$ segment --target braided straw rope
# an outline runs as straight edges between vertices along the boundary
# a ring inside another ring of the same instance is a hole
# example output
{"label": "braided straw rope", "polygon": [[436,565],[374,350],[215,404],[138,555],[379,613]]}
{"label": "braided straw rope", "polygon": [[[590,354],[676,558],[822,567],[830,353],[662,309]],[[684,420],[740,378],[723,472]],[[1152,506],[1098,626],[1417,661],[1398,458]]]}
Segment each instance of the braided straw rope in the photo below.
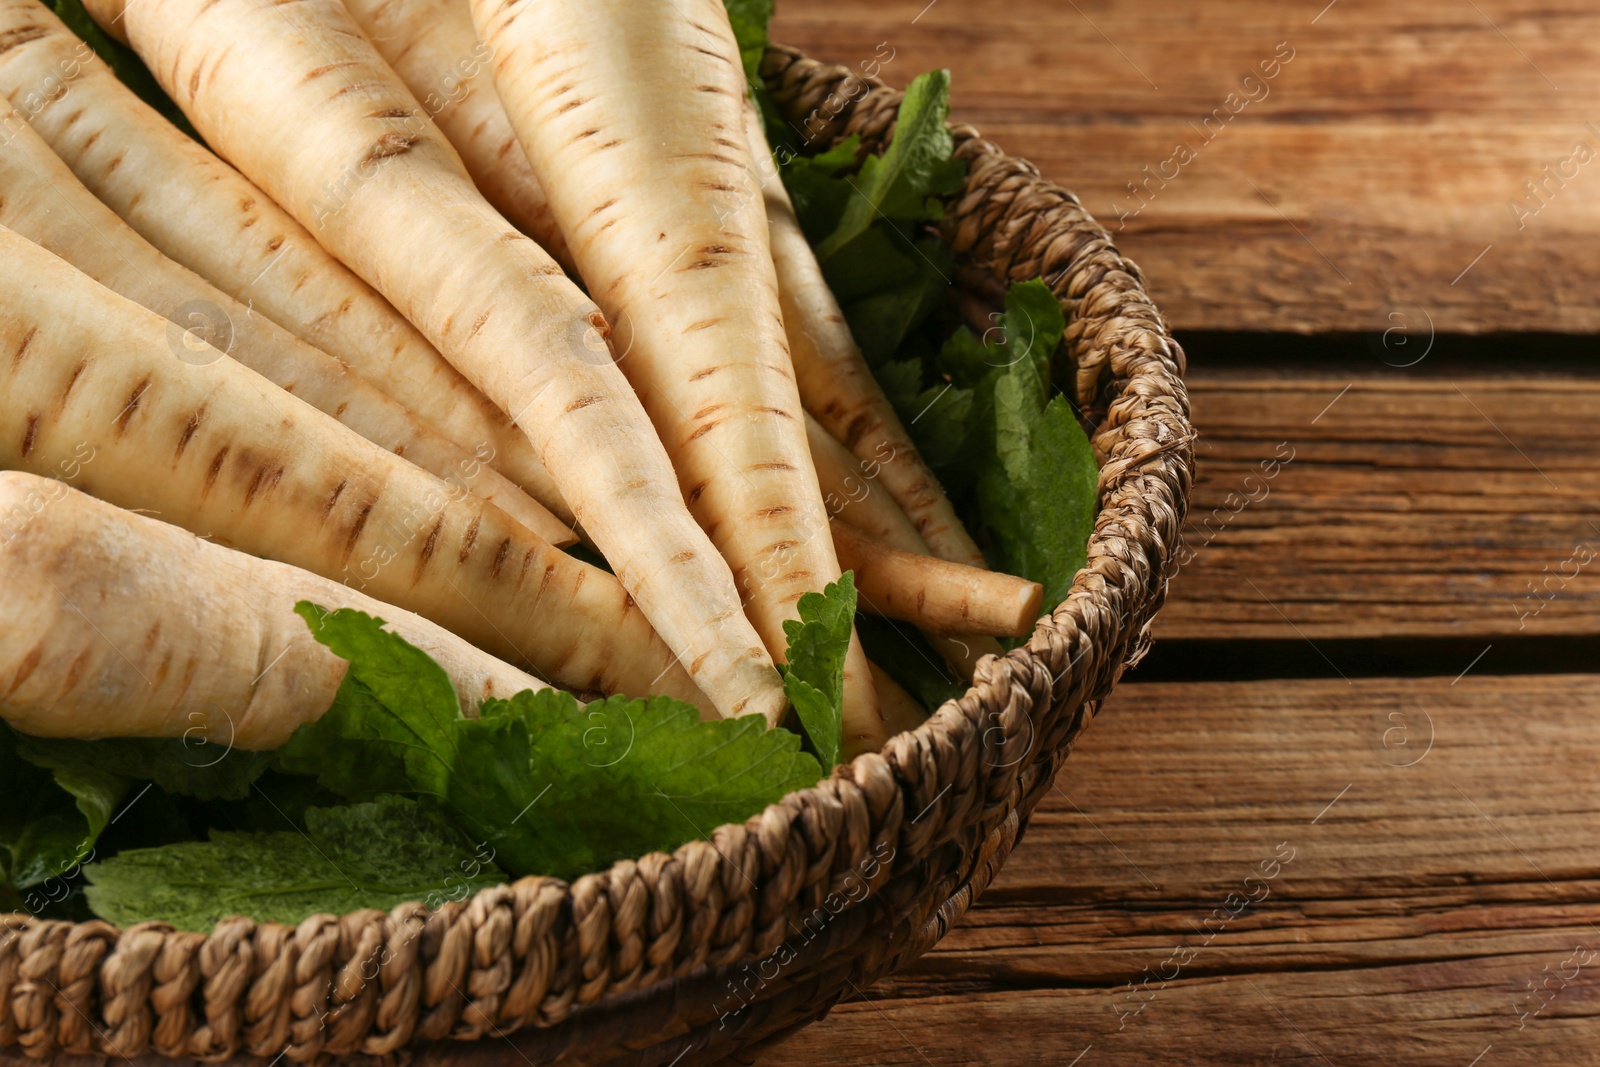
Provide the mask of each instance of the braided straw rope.
{"label": "braided straw rope", "polygon": [[[1074,197],[961,125],[953,133],[970,175],[941,225],[960,262],[964,296],[989,308],[1009,282],[1044,277],[1069,315],[1064,347],[1078,404],[1097,418],[1100,508],[1087,558],[1067,600],[1043,620],[1025,647],[981,663],[971,691],[939,709],[926,724],[739,825],[727,825],[669,855],[653,854],[567,883],[535,876],[427,912],[419,905],[308,919],[295,928],[232,918],[206,936],[146,923],[127,929],[0,915],[0,1065],[128,1057],[155,1062],[241,1058],[407,1062],[441,1067],[482,1062],[672,1065],[692,1049],[701,1063],[815,1019],[846,995],[929,949],[998,872],[1075,738],[1121,674],[1147,647],[1149,622],[1163,600],[1192,480],[1193,452],[1181,353],[1142,288],[1141,277]],[[787,116],[821,149],[856,134],[868,151],[883,148],[902,96],[876,81],[773,47],[762,70]]]}

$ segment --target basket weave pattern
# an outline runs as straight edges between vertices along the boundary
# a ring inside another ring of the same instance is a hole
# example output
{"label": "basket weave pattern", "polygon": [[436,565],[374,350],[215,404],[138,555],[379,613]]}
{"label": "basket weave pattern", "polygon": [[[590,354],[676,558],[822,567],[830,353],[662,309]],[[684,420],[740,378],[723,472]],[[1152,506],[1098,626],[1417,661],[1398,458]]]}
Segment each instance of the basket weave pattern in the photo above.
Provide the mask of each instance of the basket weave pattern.
{"label": "basket weave pattern", "polygon": [[[29,1062],[68,1054],[179,1059],[385,1057],[430,1063],[516,1062],[507,1041],[532,1062],[662,1064],[726,1054],[816,1018],[864,984],[925,952],[966,909],[1003,863],[1074,740],[1127,665],[1141,657],[1172,566],[1192,479],[1193,452],[1181,352],[1143,291],[1141,277],[1074,197],[963,126],[953,130],[970,175],[941,223],[959,261],[966,299],[990,303],[1009,282],[1044,277],[1069,319],[1064,345],[1077,402],[1097,417],[1100,507],[1087,561],[1066,601],[1041,623],[1025,647],[981,663],[973,688],[918,728],[741,824],[719,827],[706,839],[566,883],[529,877],[429,912],[418,906],[308,919],[296,927],[229,919],[208,935],[175,932],[157,923],[128,928],[0,916],[0,1062]],[[868,150],[881,149],[891,131],[901,93],[776,46],[762,68],[784,111],[821,149],[856,134]]]}

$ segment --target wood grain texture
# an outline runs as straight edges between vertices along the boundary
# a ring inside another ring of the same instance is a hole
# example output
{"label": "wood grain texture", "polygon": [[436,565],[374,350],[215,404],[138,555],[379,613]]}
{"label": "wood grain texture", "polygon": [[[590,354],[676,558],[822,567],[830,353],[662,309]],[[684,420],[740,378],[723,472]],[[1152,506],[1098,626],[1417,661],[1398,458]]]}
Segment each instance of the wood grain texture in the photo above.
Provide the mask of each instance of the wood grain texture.
{"label": "wood grain texture", "polygon": [[754,1059],[763,1064],[931,1064],[1342,1063],[1467,1064],[1492,1046],[1482,1063],[1595,1063],[1600,1022],[1600,850],[1600,692],[1587,676],[1443,679],[1124,685],[1078,747],[1011,864],[965,921],[918,964]]}
{"label": "wood grain texture", "polygon": [[[1077,193],[1145,272],[1153,296],[1176,329],[1385,330],[1395,309],[1424,309],[1440,331],[1600,331],[1600,63],[1600,11],[1577,0],[1388,3],[1377,0],[1252,0],[1176,7],[1160,0],[1021,0],[999,5],[975,0],[892,0],[866,5],[834,0],[780,2],[774,37],[820,58],[853,66],[893,53],[881,76],[900,86],[921,70],[942,66],[953,70],[955,114]],[[1579,142],[1595,160],[1574,159]],[[1546,184],[1535,198],[1527,182]]]}
{"label": "wood grain texture", "polygon": [[1199,477],[1186,532],[1188,562],[1175,579],[1155,632],[1165,638],[1281,638],[1597,634],[1600,625],[1600,379],[1558,375],[1506,377],[1279,371],[1198,372],[1189,383],[1198,430]]}

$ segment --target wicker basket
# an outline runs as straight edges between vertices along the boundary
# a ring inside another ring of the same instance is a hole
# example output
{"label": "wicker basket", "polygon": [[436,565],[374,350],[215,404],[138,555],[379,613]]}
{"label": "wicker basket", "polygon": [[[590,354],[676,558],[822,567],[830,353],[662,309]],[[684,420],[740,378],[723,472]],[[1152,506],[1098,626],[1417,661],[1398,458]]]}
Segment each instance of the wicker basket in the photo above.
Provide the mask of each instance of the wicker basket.
{"label": "wicker basket", "polygon": [[[963,126],[953,131],[970,176],[942,223],[961,264],[962,299],[990,308],[1006,283],[1043,276],[1059,297],[1070,322],[1064,343],[1078,403],[1095,418],[1101,504],[1084,571],[1024,648],[981,664],[974,687],[919,728],[742,824],[720,827],[707,839],[567,883],[530,877],[429,914],[418,906],[307,920],[295,928],[228,920],[207,937],[149,924],[120,931],[107,924],[0,918],[0,1063],[134,1057],[165,1065],[172,1059],[383,1059],[431,1065],[537,1063],[669,1065],[708,1062],[822,1017],[838,1001],[928,950],[998,872],[1075,738],[1126,667],[1142,655],[1171,570],[1192,478],[1192,445],[1181,353],[1142,288],[1139,274],[1074,198]],[[846,71],[773,47],[762,68],[783,109],[824,147],[854,133],[876,151],[889,135],[901,94]]]}

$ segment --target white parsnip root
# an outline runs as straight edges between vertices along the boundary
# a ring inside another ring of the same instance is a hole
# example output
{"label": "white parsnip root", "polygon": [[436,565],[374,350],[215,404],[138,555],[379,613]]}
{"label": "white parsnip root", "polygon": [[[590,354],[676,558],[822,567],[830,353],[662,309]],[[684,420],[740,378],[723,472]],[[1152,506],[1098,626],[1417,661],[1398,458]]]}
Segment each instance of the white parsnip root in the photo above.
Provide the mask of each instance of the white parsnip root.
{"label": "white parsnip root", "polygon": [[[877,481],[881,466],[875,462],[863,463],[808,415],[806,428],[829,515],[846,523],[884,545],[903,552],[932,556],[908,517]],[[953,635],[930,633],[925,635],[960,679],[970,681],[980,660],[987,655],[1000,655],[1005,651],[992,636],[975,634]]]}
{"label": "white parsnip root", "polygon": [[464,449],[505,474],[570,526],[574,517],[530,444],[502,412],[465,380],[393,306],[333,257],[300,225],[251,182],[172,125],[131,92],[87,46],[38,0],[0,0],[0,90],[87,187],[159,250],[243,304],[338,359]]}
{"label": "white parsnip root", "polygon": [[[474,23],[492,51],[496,87],[582,274],[602,309],[617,328],[620,365],[639,392],[671,455],[691,509],[731,565],[746,599],[746,610],[774,657],[786,654],[785,621],[795,618],[798,598],[837,579],[840,573],[808,448],[782,323],[762,203],[742,129],[746,83],[722,0],[482,0],[473,4]],[[845,754],[876,748],[886,737],[864,655],[854,638],[845,664]]]}
{"label": "white parsnip root", "polygon": [[983,555],[961,523],[936,477],[927,467],[855,343],[841,309],[800,226],[753,105],[745,107],[745,124],[766,204],[772,252],[782,303],[782,311],[801,397],[808,411],[861,461],[878,463],[883,487],[910,519],[929,550],[940,558],[976,567],[986,566]]}
{"label": "white parsnip root", "polygon": [[33,243],[0,227],[0,466],[49,476],[74,463],[75,487],[122,507],[142,509],[220,543],[310,570],[422,615],[489,652],[575,691],[672,694],[705,706],[705,700],[614,578],[555,549],[493,506],[386,452],[232,360],[186,361],[168,347],[168,321],[106,289]]}
{"label": "white parsnip root", "polygon": [[900,551],[872,539],[845,523],[835,519],[832,523],[834,541],[842,566],[855,572],[862,608],[880,615],[911,622],[927,633],[954,636],[969,634],[1024,636],[1031,632],[1039,616],[1043,593],[1042,585],[1024,579],[941,560],[931,556]]}
{"label": "white parsnip root", "polygon": [[876,476],[880,469],[877,464],[865,465],[808,413],[806,420],[808,439],[829,517],[843,520],[875,539],[900,551],[929,553],[911,521],[878,481]]}
{"label": "white parsnip root", "polygon": [[370,40],[460,154],[467,171],[491,204],[567,268],[571,266],[570,254],[544,194],[498,98],[488,63],[490,51],[479,39],[472,22],[468,0],[345,0],[345,5]]}
{"label": "white parsnip root", "polygon": [[731,573],[686,508],[666,451],[603,342],[607,321],[543,250],[498,214],[474,187],[458,155],[336,0],[165,0],[154,4],[98,0],[86,5],[99,22],[122,33],[209,144],[256,182],[348,266],[391,300],[450,361],[527,432],[585,532],[613,565],[623,586],[723,714],[758,712],[775,721],[786,703],[779,675],[743,613]]}
{"label": "white parsnip root", "polygon": [[383,619],[390,630],[430,655],[450,677],[468,714],[487,698],[546,688],[545,683],[494,658],[423,618],[307,572],[211,544],[177,527],[117,508],[47,478],[8,470],[0,473],[0,718],[25,734],[70,738],[137,737],[178,738],[223,749],[272,750],[284,744],[299,725],[318,719],[331,706],[349,664],[315,641],[294,605],[305,600],[331,610],[349,607]]}
{"label": "white parsnip root", "polygon": [[478,494],[557,547],[575,543],[577,536],[556,517],[502,475],[415,418],[410,412],[354,375],[334,358],[308,345],[263,316],[250,311],[152,247],[86,189],[29,126],[18,121],[0,148],[0,223],[74,265],[101,284],[167,318],[177,326],[168,339],[179,358],[204,359],[215,356],[218,348],[285,390],[335,418],[379,446],[404,457],[447,482]]}
{"label": "white parsnip root", "polygon": [[874,683],[879,694],[885,720],[892,735],[914,730],[928,719],[928,711],[909,693],[875,663],[871,667]]}

